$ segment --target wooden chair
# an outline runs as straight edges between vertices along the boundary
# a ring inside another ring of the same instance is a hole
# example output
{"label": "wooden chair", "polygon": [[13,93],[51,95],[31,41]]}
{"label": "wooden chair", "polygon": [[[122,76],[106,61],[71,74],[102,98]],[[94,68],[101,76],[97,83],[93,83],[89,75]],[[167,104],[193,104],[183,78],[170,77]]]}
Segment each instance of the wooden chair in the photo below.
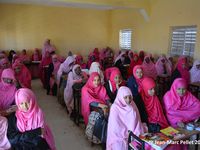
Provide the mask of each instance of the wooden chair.
{"label": "wooden chair", "polygon": [[83,118],[81,114],[81,90],[84,85],[83,83],[76,83],[71,87],[73,88],[74,104],[74,111],[73,109],[74,113],[74,118],[73,118],[76,125],[79,126],[80,123],[84,123]]}
{"label": "wooden chair", "polygon": [[132,131],[129,130],[128,133],[129,131],[128,142],[128,150],[145,150],[145,142],[135,135],[134,135]]}

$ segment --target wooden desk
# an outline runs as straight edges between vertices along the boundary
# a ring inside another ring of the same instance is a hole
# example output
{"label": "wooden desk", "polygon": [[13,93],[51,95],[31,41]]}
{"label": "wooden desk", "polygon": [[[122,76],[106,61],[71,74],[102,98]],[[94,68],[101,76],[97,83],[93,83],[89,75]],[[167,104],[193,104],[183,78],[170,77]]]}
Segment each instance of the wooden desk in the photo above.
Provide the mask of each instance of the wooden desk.
{"label": "wooden desk", "polygon": [[26,66],[29,70],[31,74],[33,80],[34,79],[39,78],[39,66],[41,62],[42,61],[32,61],[31,63],[25,64]]}
{"label": "wooden desk", "polygon": [[200,82],[193,82],[195,83],[190,83],[188,87],[188,90],[195,96],[200,99]]}

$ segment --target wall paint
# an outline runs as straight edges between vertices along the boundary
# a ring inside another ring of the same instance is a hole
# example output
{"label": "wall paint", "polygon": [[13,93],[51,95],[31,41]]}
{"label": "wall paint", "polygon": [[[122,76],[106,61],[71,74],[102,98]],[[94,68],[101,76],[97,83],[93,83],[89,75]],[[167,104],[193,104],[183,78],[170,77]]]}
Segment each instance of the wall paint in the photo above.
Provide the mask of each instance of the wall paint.
{"label": "wall paint", "polygon": [[200,9],[199,8],[200,4],[200,0],[151,0],[151,7],[150,18],[149,22],[146,22],[138,11],[134,10],[116,10],[112,12],[112,34],[109,42],[110,46],[116,49],[119,49],[118,39],[119,29],[129,28],[133,29],[133,36],[132,45],[134,50],[139,50],[143,49],[152,53],[160,54],[163,53],[168,53],[169,46],[170,32],[170,27],[173,26],[197,25],[197,38],[194,58],[200,59],[200,37],[199,33],[200,21],[199,17],[200,13]]}
{"label": "wall paint", "polygon": [[51,7],[47,6],[27,5],[19,5],[1,4],[0,7],[1,12],[0,15],[1,20],[0,23],[0,48],[5,50],[14,49],[20,50],[24,48],[29,49],[33,49],[37,47],[42,48],[43,43],[46,38],[50,38],[53,44],[57,47],[58,51],[62,54],[67,55],[67,51],[71,50],[76,53],[80,53],[87,56],[89,49],[90,51],[96,47],[101,48],[107,46],[108,42],[108,26],[109,20],[108,16],[110,11],[95,10],[91,9],[70,8],[64,7]]}

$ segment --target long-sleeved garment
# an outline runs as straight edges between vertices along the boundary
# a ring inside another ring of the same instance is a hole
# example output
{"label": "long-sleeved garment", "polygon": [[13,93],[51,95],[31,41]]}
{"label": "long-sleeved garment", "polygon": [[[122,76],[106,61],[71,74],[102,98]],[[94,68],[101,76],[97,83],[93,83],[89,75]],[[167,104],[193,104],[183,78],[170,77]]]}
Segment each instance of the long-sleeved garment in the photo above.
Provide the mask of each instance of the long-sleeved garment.
{"label": "long-sleeved garment", "polygon": [[19,130],[17,127],[17,119],[14,112],[9,116],[8,117],[8,128],[7,135],[8,139],[11,144],[12,150],[50,150],[50,149],[45,139],[41,137],[41,128],[39,128],[32,130],[23,132],[23,133],[19,131]]}

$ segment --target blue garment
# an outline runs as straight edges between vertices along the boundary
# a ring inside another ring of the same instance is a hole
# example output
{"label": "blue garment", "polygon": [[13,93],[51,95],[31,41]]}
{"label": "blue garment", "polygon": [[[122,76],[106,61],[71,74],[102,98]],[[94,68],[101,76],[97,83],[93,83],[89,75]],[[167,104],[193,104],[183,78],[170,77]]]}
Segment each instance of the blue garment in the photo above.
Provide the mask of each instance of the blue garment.
{"label": "blue garment", "polygon": [[133,97],[137,96],[139,94],[138,91],[138,86],[136,81],[133,75],[132,76],[128,78],[127,85],[127,87],[129,87],[133,95]]}

